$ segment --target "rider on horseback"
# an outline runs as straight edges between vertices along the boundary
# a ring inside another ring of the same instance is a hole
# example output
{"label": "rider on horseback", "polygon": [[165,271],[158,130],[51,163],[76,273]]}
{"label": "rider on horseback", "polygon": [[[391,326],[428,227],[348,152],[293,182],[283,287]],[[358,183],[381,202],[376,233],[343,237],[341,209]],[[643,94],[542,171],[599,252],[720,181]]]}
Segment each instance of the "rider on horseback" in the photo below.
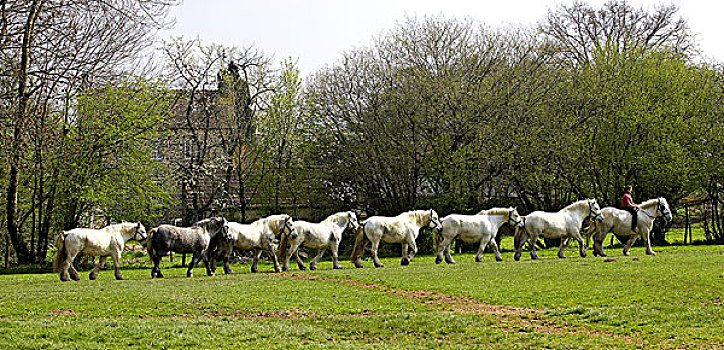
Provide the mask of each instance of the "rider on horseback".
{"label": "rider on horseback", "polygon": [[628,185],[624,187],[624,192],[622,200],[622,209],[629,212],[632,216],[631,226],[631,230],[636,233],[636,229],[637,223],[639,206],[636,204],[634,202],[631,195],[632,190],[632,186]]}

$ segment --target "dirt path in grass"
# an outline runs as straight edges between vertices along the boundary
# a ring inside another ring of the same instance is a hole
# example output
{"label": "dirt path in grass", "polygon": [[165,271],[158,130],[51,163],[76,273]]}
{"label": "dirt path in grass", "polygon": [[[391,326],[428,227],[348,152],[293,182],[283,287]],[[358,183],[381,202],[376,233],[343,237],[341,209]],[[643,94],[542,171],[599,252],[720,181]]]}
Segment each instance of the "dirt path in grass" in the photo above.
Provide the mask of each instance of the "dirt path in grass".
{"label": "dirt path in grass", "polygon": [[[550,334],[582,334],[595,336],[619,338],[625,344],[635,346],[646,346],[647,344],[631,336],[622,335],[602,330],[592,329],[584,329],[572,326],[561,320],[555,320],[545,315],[546,310],[540,309],[510,307],[483,303],[472,298],[447,294],[433,291],[421,290],[406,290],[393,288],[382,285],[372,284],[350,279],[340,279],[304,274],[279,274],[280,277],[308,280],[328,281],[358,288],[366,289],[405,297],[439,310],[446,312],[495,316],[499,328],[508,332],[520,332],[525,333],[534,332]],[[348,316],[367,316],[368,314]]]}

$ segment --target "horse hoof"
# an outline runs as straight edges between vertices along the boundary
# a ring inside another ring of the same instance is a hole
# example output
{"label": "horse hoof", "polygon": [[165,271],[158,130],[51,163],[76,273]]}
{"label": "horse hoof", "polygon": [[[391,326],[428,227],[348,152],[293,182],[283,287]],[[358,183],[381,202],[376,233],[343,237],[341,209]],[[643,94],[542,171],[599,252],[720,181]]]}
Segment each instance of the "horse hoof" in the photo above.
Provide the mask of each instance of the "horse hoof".
{"label": "horse hoof", "polygon": [[256,268],[251,268],[251,272],[253,273],[257,273],[258,271],[258,269]]}
{"label": "horse hoof", "polygon": [[587,253],[586,252],[582,252],[580,255],[582,256],[580,257],[586,258],[587,257]]}
{"label": "horse hoof", "polygon": [[598,252],[594,250],[593,253],[594,257],[597,257],[598,256]]}
{"label": "horse hoof", "polygon": [[514,260],[517,261],[519,261],[521,257],[521,254],[516,253],[514,256]]}
{"label": "horse hoof", "polygon": [[541,258],[537,256],[534,256],[530,258],[533,260],[538,260]]}
{"label": "horse hoof", "polygon": [[98,275],[93,275],[92,273],[89,277],[90,280],[96,280]]}
{"label": "horse hoof", "polygon": [[309,269],[312,271],[316,270],[316,265],[310,265]]}
{"label": "horse hoof", "polygon": [[561,255],[559,255],[558,258],[562,259],[566,259],[568,257]]}
{"label": "horse hoof", "polygon": [[381,268],[385,266],[382,264],[375,264],[376,269],[377,268]]}
{"label": "horse hoof", "polygon": [[284,267],[283,269],[282,267],[282,271],[286,272],[292,270],[288,267]]}
{"label": "horse hoof", "polygon": [[338,265],[337,266],[333,266],[333,269],[344,269],[342,266]]}
{"label": "horse hoof", "polygon": [[480,258],[476,257],[475,262],[478,263],[482,262],[482,258]]}
{"label": "horse hoof", "polygon": [[500,262],[503,261],[502,257],[496,257],[496,261]]}
{"label": "horse hoof", "polygon": [[402,266],[406,266],[409,265],[410,261],[406,258],[402,258],[401,263]]}
{"label": "horse hoof", "polygon": [[234,273],[233,271],[229,269],[230,270],[225,270],[225,274],[234,274]]}
{"label": "horse hoof", "polygon": [[363,268],[363,264],[361,263],[355,262],[355,268]]}
{"label": "horse hoof", "polygon": [[651,251],[652,252],[648,252],[645,254],[654,256],[657,254],[655,252]]}
{"label": "horse hoof", "polygon": [[602,252],[603,253],[598,254],[602,257],[607,257],[607,254],[606,254]]}
{"label": "horse hoof", "polygon": [[125,278],[121,276],[116,276],[116,280],[124,280]]}
{"label": "horse hoof", "polygon": [[66,282],[70,281],[70,279],[66,277],[64,278],[65,277],[60,277],[60,279],[62,282]]}
{"label": "horse hoof", "polygon": [[446,260],[446,263],[449,264],[455,264],[457,263],[453,260]]}
{"label": "horse hoof", "polygon": [[440,264],[442,262],[442,258],[436,258],[435,262],[436,264]]}

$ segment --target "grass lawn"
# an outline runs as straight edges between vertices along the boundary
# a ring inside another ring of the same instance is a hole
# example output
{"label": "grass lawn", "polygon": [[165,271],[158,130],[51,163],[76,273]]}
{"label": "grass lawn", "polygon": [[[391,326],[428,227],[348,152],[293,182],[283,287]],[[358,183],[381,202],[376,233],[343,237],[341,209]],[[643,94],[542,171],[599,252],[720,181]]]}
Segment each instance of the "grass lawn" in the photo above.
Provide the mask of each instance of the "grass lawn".
{"label": "grass lawn", "polygon": [[504,262],[495,262],[492,254],[485,253],[483,263],[475,263],[473,254],[456,255],[457,265],[435,264],[432,256],[417,256],[410,266],[400,266],[398,258],[383,259],[386,267],[376,270],[368,260],[364,269],[354,269],[349,262],[343,261],[344,270],[331,270],[331,262],[323,261],[315,272],[296,271],[274,274],[269,263],[260,264],[260,274],[250,274],[248,265],[234,265],[235,275],[204,276],[203,268],[196,269],[194,278],[185,278],[185,269],[164,267],[165,279],[150,280],[150,263],[134,264],[123,269],[125,281],[114,281],[112,270],[102,271],[97,281],[89,281],[85,270],[80,282],[60,283],[57,274],[0,274],[0,348],[184,348],[188,347],[207,348],[519,348],[721,348],[724,343],[724,246],[682,246],[656,247],[657,257],[645,256],[643,248],[633,247],[631,257],[622,257],[620,247],[606,250],[618,262],[604,262],[604,258],[577,258],[575,242],[567,251],[568,259],[556,259],[556,248],[539,251],[542,260],[532,261],[526,253],[518,263],[512,260],[512,252],[503,252]]}

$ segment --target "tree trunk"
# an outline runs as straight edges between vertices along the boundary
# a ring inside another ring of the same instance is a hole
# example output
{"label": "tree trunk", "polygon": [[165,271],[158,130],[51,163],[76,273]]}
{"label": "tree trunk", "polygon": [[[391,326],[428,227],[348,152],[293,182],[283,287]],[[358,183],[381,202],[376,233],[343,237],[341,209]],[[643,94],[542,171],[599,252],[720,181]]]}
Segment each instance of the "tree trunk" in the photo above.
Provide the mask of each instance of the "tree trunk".
{"label": "tree trunk", "polygon": [[28,81],[28,75],[31,59],[31,48],[37,19],[45,2],[41,0],[34,0],[30,7],[27,20],[24,29],[20,55],[20,64],[18,68],[17,105],[14,114],[12,139],[10,143],[11,153],[10,169],[6,193],[7,230],[17,256],[18,264],[33,263],[33,257],[24,241],[20,235],[16,217],[18,196],[18,180],[21,158],[22,136],[22,125],[27,117],[27,109],[30,96],[27,85]]}

